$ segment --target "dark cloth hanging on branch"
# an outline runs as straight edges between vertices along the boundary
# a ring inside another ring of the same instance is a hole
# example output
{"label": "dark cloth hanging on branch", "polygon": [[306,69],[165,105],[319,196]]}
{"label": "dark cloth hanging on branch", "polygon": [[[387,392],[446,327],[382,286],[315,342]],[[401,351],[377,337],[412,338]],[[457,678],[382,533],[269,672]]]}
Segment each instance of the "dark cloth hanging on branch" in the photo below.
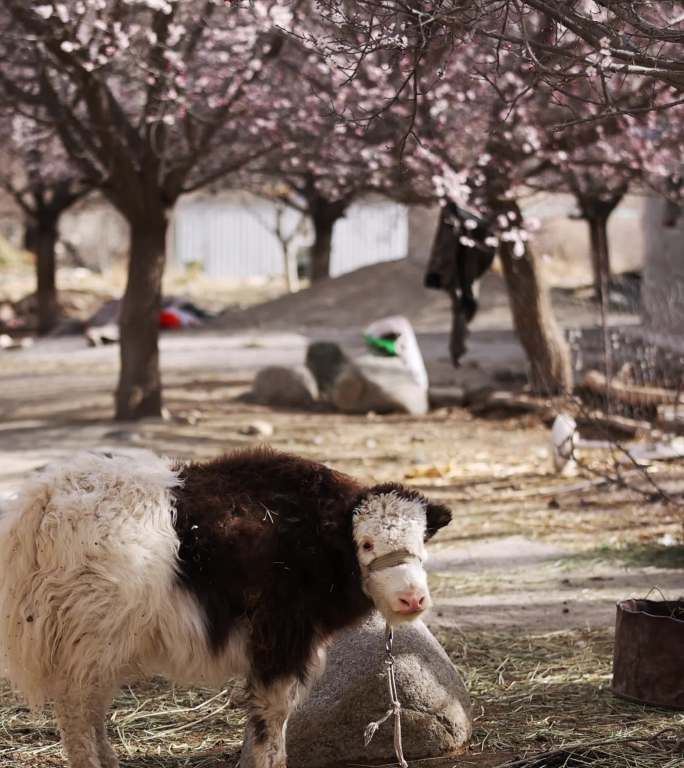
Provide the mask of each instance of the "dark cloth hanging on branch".
{"label": "dark cloth hanging on branch", "polygon": [[497,249],[486,242],[494,230],[487,221],[464,210],[451,201],[442,210],[424,280],[425,288],[446,290],[452,301],[452,325],[450,343],[450,353],[453,364],[457,366],[466,349],[465,340],[468,325],[477,313],[476,283],[491,266]]}

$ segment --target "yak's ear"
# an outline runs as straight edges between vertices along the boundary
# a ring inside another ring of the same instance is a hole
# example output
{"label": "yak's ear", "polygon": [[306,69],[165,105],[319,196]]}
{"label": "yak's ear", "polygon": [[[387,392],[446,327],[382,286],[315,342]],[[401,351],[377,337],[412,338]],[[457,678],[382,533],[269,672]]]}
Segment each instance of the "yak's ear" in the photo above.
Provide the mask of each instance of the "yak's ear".
{"label": "yak's ear", "polygon": [[449,524],[452,518],[451,510],[447,506],[428,502],[426,509],[427,523],[425,537],[426,541],[433,537],[439,529]]}

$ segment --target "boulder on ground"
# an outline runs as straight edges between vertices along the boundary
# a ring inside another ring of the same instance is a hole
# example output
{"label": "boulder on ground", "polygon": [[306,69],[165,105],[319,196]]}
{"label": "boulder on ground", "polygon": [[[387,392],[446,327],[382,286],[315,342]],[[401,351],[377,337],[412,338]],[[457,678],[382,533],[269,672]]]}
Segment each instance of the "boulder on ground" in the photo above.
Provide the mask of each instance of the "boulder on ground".
{"label": "boulder on ground", "polygon": [[393,340],[397,357],[401,359],[408,373],[417,386],[428,388],[428,375],[416,336],[410,321],[405,317],[400,315],[383,318],[372,323],[365,329],[364,334],[368,338]]}
{"label": "boulder on ground", "polygon": [[332,395],[335,380],[348,362],[348,358],[338,343],[327,341],[314,341],[308,347],[306,357],[306,365],[316,380],[321,396],[328,397]]}
{"label": "boulder on ground", "polygon": [[[368,747],[364,747],[364,730],[370,722],[379,720],[390,707],[384,653],[384,621],[376,614],[360,626],[342,633],[329,651],[326,672],[314,687],[309,697],[290,719],[287,730],[288,768],[330,768],[343,765],[376,763],[396,764],[393,742],[393,717],[381,725]],[[394,639],[395,672],[401,711],[403,748],[406,760],[454,756],[463,751],[472,733],[471,703],[461,677],[440,645],[424,624],[418,621],[396,628]],[[240,763],[242,768],[251,767],[251,736],[248,732]]]}
{"label": "boulder on ground", "polygon": [[258,371],[254,381],[251,396],[254,401],[265,405],[310,408],[318,398],[318,387],[312,373],[304,366],[291,367],[275,366],[270,366]]}
{"label": "boulder on ground", "polygon": [[377,357],[370,355],[363,355],[347,365],[338,376],[335,382],[332,395],[332,402],[340,411],[348,413],[366,413],[372,411],[378,413],[402,412],[421,416],[428,412],[429,407],[427,386],[417,383],[400,358],[396,357]]}

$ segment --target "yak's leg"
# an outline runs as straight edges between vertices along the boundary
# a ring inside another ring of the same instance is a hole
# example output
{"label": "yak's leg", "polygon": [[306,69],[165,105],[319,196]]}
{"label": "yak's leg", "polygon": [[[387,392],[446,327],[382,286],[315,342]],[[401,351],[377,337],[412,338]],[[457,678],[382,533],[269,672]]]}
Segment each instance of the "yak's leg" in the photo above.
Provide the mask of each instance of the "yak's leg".
{"label": "yak's leg", "polygon": [[84,704],[84,696],[72,695],[61,696],[56,702],[55,707],[61,735],[62,744],[68,760],[70,768],[106,768],[100,761],[98,749],[98,741],[87,708]]}
{"label": "yak's leg", "polygon": [[112,689],[107,685],[93,690],[86,700],[87,714],[96,739],[98,755],[102,768],[118,768],[119,764],[117,757],[108,738],[106,726],[106,717],[112,698]]}
{"label": "yak's leg", "polygon": [[299,685],[294,677],[287,677],[266,685],[252,679],[249,686],[249,708],[253,742],[254,768],[286,768],[286,760],[285,737],[288,717],[296,702]]}

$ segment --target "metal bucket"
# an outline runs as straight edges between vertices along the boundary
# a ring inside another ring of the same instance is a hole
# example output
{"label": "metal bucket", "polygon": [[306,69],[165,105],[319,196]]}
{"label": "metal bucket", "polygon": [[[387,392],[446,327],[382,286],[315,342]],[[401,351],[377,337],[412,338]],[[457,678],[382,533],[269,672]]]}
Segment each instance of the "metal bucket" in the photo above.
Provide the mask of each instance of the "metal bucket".
{"label": "metal bucket", "polygon": [[684,600],[668,601],[653,601],[645,599],[631,599],[618,603],[617,608],[612,690],[617,696],[646,705],[684,710]]}

